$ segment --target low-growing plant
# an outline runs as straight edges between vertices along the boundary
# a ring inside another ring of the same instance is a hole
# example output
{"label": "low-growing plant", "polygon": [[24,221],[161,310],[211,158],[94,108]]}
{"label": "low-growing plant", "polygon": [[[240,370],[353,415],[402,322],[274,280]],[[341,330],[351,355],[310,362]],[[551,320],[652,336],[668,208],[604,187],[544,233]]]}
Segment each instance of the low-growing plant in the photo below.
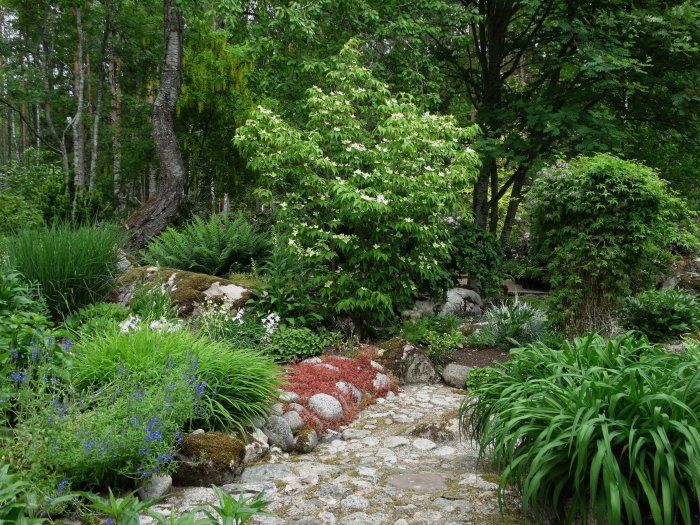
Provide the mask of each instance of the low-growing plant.
{"label": "low-growing plant", "polygon": [[662,291],[646,291],[626,300],[621,311],[622,320],[625,328],[638,331],[653,341],[666,341],[700,328],[700,304],[695,295],[682,291],[670,289]]}
{"label": "low-growing plant", "polygon": [[504,350],[532,343],[541,340],[546,334],[546,327],[547,317],[545,312],[539,308],[533,307],[526,303],[517,300],[512,303],[503,303],[493,306],[486,311],[482,319],[483,325],[478,328],[468,337],[467,341],[474,346],[494,347]]}
{"label": "low-growing plant", "polygon": [[103,299],[113,286],[118,258],[118,250],[126,238],[125,234],[117,225],[105,224],[90,226],[74,226],[64,222],[47,228],[22,231],[7,240],[5,244],[11,265],[23,274],[28,281],[39,285],[53,318],[60,318],[86,305]]}
{"label": "low-growing plant", "polygon": [[556,521],[570,523],[577,518],[585,520],[591,511],[597,520],[611,525],[653,523],[657,525],[692,524],[697,522],[700,499],[700,463],[697,452],[700,448],[700,352],[692,348],[685,354],[670,353],[628,333],[609,340],[594,334],[565,343],[559,348],[552,349],[540,343],[513,350],[512,359],[491,369],[487,380],[475,382],[460,411],[462,429],[479,442],[481,454],[488,454],[502,471],[499,487],[500,495],[508,485],[515,485],[521,492],[524,510],[540,521],[543,515],[554,511]]}
{"label": "low-growing plant", "polygon": [[461,320],[453,314],[424,317],[414,320],[408,320],[403,323],[400,334],[402,338],[411,343],[425,347],[429,358],[439,368],[443,367],[453,356],[455,350],[463,347],[464,337],[460,330]]}
{"label": "low-growing plant", "polygon": [[252,260],[261,260],[268,253],[270,246],[269,236],[265,232],[260,232],[242,214],[233,219],[226,214],[215,214],[207,220],[197,217],[180,231],[173,228],[168,228],[151,242],[142,254],[143,259],[148,263],[218,276],[224,276],[230,272],[249,268]]}
{"label": "low-growing plant", "polygon": [[150,320],[154,320],[162,318],[169,319],[174,319],[176,316],[171,296],[166,289],[166,285],[162,281],[160,273],[158,273],[158,277],[155,287],[143,282],[136,283],[129,305],[129,309],[131,313],[143,319]]}
{"label": "low-growing plant", "polygon": [[107,525],[140,525],[140,514],[145,513],[153,517],[157,515],[149,509],[163,499],[162,497],[140,502],[135,491],[127,494],[123,497],[115,497],[110,487],[108,496],[104,497],[100,495],[89,492],[76,492],[76,495],[80,496],[89,502],[86,506],[89,510],[99,513],[107,518]]}
{"label": "low-growing plant", "polygon": [[264,499],[264,493],[259,493],[253,496],[240,495],[237,499],[215,485],[211,486],[217,495],[218,499],[218,504],[210,504],[208,508],[202,509],[212,524],[231,525],[245,525],[253,516],[270,516],[272,515],[263,511],[271,502]]}
{"label": "low-growing plant", "polygon": [[473,367],[469,372],[466,379],[465,387],[469,395],[472,395],[472,392],[480,388],[488,385],[492,381],[499,379],[499,374],[497,370],[491,367]]}
{"label": "low-growing plant", "polygon": [[427,356],[435,366],[441,369],[454,357],[455,350],[462,348],[464,343],[464,335],[459,331],[455,331],[444,334],[436,333],[431,333],[426,337],[427,343]]}
{"label": "low-growing plant", "polygon": [[233,309],[227,304],[216,304],[210,301],[206,303],[197,320],[200,333],[205,335],[214,341],[225,341],[235,348],[248,348],[255,349],[261,346],[267,333],[266,326],[252,315],[246,313],[244,308]]}
{"label": "low-growing plant", "polygon": [[86,306],[67,317],[64,322],[65,327],[72,332],[79,335],[95,333],[106,330],[123,321],[129,316],[129,311],[121,305],[113,303],[106,303],[102,302]]}
{"label": "low-growing plant", "polygon": [[189,356],[197,362],[196,376],[201,397],[199,404],[200,409],[191,423],[204,427],[226,429],[233,427],[241,430],[252,425],[256,417],[266,416],[280,380],[278,367],[269,358],[254,350],[235,348],[224,342],[215,342],[183,329],[149,328],[149,324],[135,324],[134,328],[124,332],[116,329],[84,338],[75,345],[70,373],[75,384],[82,388],[97,387],[110,384],[123,366],[132,371],[132,378],[137,378],[145,383],[157,379],[173,360],[182,360]]}
{"label": "low-growing plant", "polygon": [[324,346],[324,339],[311,329],[305,328],[279,327],[271,336],[268,343],[265,348],[265,353],[271,356],[278,362],[285,362],[317,356],[322,353]]}
{"label": "low-growing plant", "polygon": [[12,271],[0,270],[0,362],[2,362],[4,353],[9,351],[11,346],[16,349],[21,349],[29,344],[36,331],[42,331],[50,326],[46,316],[48,312],[45,303],[41,297],[37,288],[27,284],[20,273]]}
{"label": "low-growing plant", "polygon": [[20,473],[10,473],[11,464],[5,464],[0,467],[0,523],[30,525],[42,525],[46,520],[34,517],[39,505],[36,497],[31,491],[32,485],[21,477]]}

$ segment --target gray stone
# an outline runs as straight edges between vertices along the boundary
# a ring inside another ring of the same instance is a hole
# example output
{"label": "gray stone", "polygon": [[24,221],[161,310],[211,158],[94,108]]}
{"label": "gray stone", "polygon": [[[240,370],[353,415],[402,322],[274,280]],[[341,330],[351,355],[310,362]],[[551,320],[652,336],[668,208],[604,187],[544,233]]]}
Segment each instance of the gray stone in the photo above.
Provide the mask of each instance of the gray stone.
{"label": "gray stone", "polygon": [[169,492],[172,486],[173,481],[171,475],[152,475],[146,483],[139,488],[138,494],[141,501],[145,501],[163,496]]}
{"label": "gray stone", "polygon": [[430,384],[439,382],[440,378],[430,360],[423,351],[410,347],[413,349],[409,352],[404,351],[404,356],[402,370],[403,381],[407,384],[419,384],[428,383]]}
{"label": "gray stone", "polygon": [[362,496],[353,494],[343,499],[340,503],[342,508],[348,509],[352,509],[363,510],[368,509],[370,505],[368,500]]}
{"label": "gray stone", "polygon": [[328,394],[320,393],[310,397],[308,401],[309,408],[322,418],[336,421],[342,419],[343,415],[343,411],[342,406],[338,400]]}
{"label": "gray stone", "polygon": [[290,428],[294,434],[303,427],[303,421],[301,417],[298,412],[292,410],[285,413],[281,417],[286,420],[290,427]]}
{"label": "gray stone", "polygon": [[351,383],[343,381],[339,381],[336,383],[336,387],[340,393],[350,396],[354,399],[355,403],[360,403],[362,399],[362,394],[356,386]]}
{"label": "gray stone", "polygon": [[259,461],[267,455],[269,451],[269,445],[261,443],[257,441],[253,441],[245,446],[245,454],[243,462],[244,465],[248,465]]}
{"label": "gray stone", "polygon": [[412,309],[401,311],[401,318],[415,320],[425,317],[429,317],[434,315],[439,312],[440,305],[432,300],[418,300]]}
{"label": "gray stone", "polygon": [[271,407],[271,413],[277,416],[281,416],[284,412],[284,406],[280,403],[274,403]]}
{"label": "gray stone", "polygon": [[445,383],[454,387],[464,389],[466,380],[471,368],[467,366],[451,363],[446,366],[442,372],[442,377]]}
{"label": "gray stone", "polygon": [[284,403],[288,403],[297,402],[299,399],[299,395],[293,392],[286,391],[282,391],[279,396],[279,400]]}
{"label": "gray stone", "polygon": [[303,406],[303,405],[296,403],[290,403],[289,406],[290,409],[295,411],[301,414],[305,409]]}
{"label": "gray stone", "polygon": [[362,512],[357,512],[344,517],[339,521],[339,525],[381,525],[386,524],[387,516],[383,514],[369,514]]}
{"label": "gray stone", "polygon": [[284,451],[291,451],[294,447],[295,443],[293,434],[289,424],[283,417],[272,415],[266,422],[262,429],[262,430],[268,437],[268,441],[271,446],[277,446]]}
{"label": "gray stone", "polygon": [[194,435],[204,434],[206,432],[202,429],[196,429],[192,431],[191,434]]}
{"label": "gray stone", "polygon": [[241,482],[246,483],[258,483],[273,482],[292,474],[292,469],[290,465],[286,464],[262,464],[248,467],[244,470],[241,476]]}
{"label": "gray stone", "polygon": [[373,387],[378,390],[386,389],[390,387],[390,380],[388,376],[382,373],[377,373],[373,381]]}
{"label": "gray stone", "polygon": [[439,313],[443,315],[451,313],[461,317],[472,316],[477,316],[481,315],[481,309],[483,306],[483,301],[477,292],[464,288],[453,288],[447,291],[447,301],[439,308]]}
{"label": "gray stone", "polygon": [[302,453],[308,453],[315,449],[319,442],[318,435],[316,431],[312,429],[302,429],[298,434],[295,440],[295,451]]}
{"label": "gray stone", "polygon": [[345,440],[349,440],[362,439],[367,437],[371,434],[368,430],[356,429],[345,429],[342,433],[342,438]]}
{"label": "gray stone", "polygon": [[305,359],[301,362],[306,363],[315,364],[319,364],[323,362],[320,357],[313,357]]}
{"label": "gray stone", "polygon": [[408,439],[402,436],[390,436],[384,439],[384,446],[388,448],[394,448],[405,445],[409,444],[410,442]]}
{"label": "gray stone", "polygon": [[262,444],[267,445],[268,445],[268,441],[269,441],[267,436],[260,428],[256,428],[251,434],[251,438],[256,441]]}
{"label": "gray stone", "polygon": [[401,473],[389,477],[387,483],[392,486],[402,489],[409,489],[418,492],[437,492],[448,489],[445,477],[437,473]]}
{"label": "gray stone", "polygon": [[413,447],[417,449],[422,451],[426,451],[434,449],[437,445],[433,441],[423,438],[418,438],[413,441]]}

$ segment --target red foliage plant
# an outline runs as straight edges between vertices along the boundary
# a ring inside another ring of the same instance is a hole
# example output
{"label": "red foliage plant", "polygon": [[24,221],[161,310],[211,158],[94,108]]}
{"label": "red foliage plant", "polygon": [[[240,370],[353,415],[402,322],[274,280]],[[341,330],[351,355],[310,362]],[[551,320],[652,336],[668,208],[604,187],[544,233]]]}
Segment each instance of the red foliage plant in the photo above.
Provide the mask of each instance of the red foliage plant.
{"label": "red foliage plant", "polygon": [[[323,431],[329,428],[335,429],[354,420],[359,410],[372,403],[376,398],[385,396],[388,392],[397,390],[397,381],[388,371],[381,371],[390,378],[390,386],[382,388],[375,388],[373,381],[378,371],[371,364],[372,356],[366,351],[353,358],[349,358],[338,356],[321,356],[321,363],[303,362],[289,366],[285,375],[285,390],[296,393],[299,397],[298,403],[304,405],[307,409],[301,414],[306,423],[318,431]],[[318,393],[324,393],[332,396],[339,400],[343,406],[344,416],[339,422],[320,418],[308,408],[308,399],[313,395]],[[350,383],[359,389],[363,396],[359,404],[350,392],[343,392],[337,388],[336,383],[342,381]]]}

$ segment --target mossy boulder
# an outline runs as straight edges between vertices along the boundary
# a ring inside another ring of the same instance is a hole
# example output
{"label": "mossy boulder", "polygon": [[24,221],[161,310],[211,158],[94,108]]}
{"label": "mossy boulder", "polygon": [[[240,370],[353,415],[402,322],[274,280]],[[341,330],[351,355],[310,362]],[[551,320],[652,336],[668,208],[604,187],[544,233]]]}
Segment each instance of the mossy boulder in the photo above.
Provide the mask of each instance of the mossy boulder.
{"label": "mossy boulder", "polygon": [[211,432],[209,433],[191,434],[184,436],[181,450],[177,454],[178,465],[177,470],[172,474],[174,484],[181,486],[208,486],[212,484],[221,485],[234,482],[242,473],[245,456],[245,444],[240,440],[220,432]]}
{"label": "mossy boulder", "polygon": [[441,380],[424,349],[416,347],[398,338],[392,338],[379,344],[375,347],[368,346],[375,361],[391,372],[404,384],[436,383]]}
{"label": "mossy boulder", "polygon": [[180,317],[196,317],[202,305],[208,300],[219,304],[226,303],[235,308],[243,307],[251,295],[249,287],[219,277],[169,268],[158,268],[154,266],[133,268],[122,275],[118,281],[117,286],[110,296],[111,301],[128,306],[130,301],[137,286],[144,285],[151,288],[162,285],[164,289],[170,296],[177,312]]}

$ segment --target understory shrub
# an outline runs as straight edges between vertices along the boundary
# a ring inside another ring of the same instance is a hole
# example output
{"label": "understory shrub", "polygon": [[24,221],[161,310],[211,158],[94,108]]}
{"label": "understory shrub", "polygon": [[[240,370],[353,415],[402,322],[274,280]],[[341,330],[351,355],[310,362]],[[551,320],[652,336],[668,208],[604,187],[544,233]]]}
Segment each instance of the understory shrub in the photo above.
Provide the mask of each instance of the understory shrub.
{"label": "understory shrub", "polygon": [[494,347],[505,350],[539,341],[546,336],[546,328],[547,316],[544,311],[527,303],[516,300],[512,303],[505,302],[491,307],[484,314],[482,319],[483,325],[476,329],[468,339],[469,343],[476,346]]}
{"label": "understory shrub", "polygon": [[208,220],[197,217],[180,231],[170,227],[153,239],[141,255],[144,260],[151,264],[219,276],[224,276],[233,271],[248,269],[253,261],[261,260],[267,253],[270,247],[269,234],[260,232],[244,216],[240,214],[233,219],[226,213],[212,215]]}
{"label": "understory shrub", "polygon": [[83,335],[91,334],[107,330],[125,320],[129,315],[129,311],[124,306],[113,303],[106,303],[102,302],[89,305],[82,308],[65,319],[64,324],[68,330],[76,334]]}
{"label": "understory shrub", "polygon": [[196,376],[201,393],[200,408],[193,423],[208,428],[227,429],[232,426],[240,430],[252,425],[255,418],[266,415],[279,383],[279,369],[269,358],[254,350],[233,348],[224,342],[215,342],[191,333],[185,329],[174,329],[171,323],[160,323],[151,321],[152,329],[146,324],[136,324],[127,331],[115,329],[84,338],[74,345],[74,357],[70,371],[74,383],[81,388],[96,388],[109,384],[123,367],[132,371],[131,377],[147,383],[158,378],[162,371],[168,367],[173,360],[182,360],[190,356],[197,362]]}
{"label": "understory shrub", "polygon": [[670,261],[671,245],[697,246],[697,241],[690,232],[696,229],[692,223],[693,216],[681,199],[671,194],[656,172],[646,166],[605,154],[590,157],[579,157],[567,163],[561,162],[543,171],[535,181],[526,201],[530,214],[533,248],[547,263],[552,291],[550,296],[552,321],[574,334],[592,330],[612,330],[615,314],[622,299],[654,282],[655,276],[665,270]]}
{"label": "understory shrub", "polygon": [[459,318],[451,315],[438,315],[405,321],[402,326],[400,336],[404,339],[413,344],[425,347],[427,351],[427,355],[436,366],[441,367],[454,355],[454,351],[462,347],[464,342],[463,334],[459,329],[461,322]]}
{"label": "understory shrub", "polygon": [[66,223],[39,229],[22,231],[6,240],[5,246],[11,266],[22,273],[29,282],[38,284],[49,309],[54,318],[60,318],[88,304],[102,300],[111,289],[114,283],[119,248],[126,239],[125,233],[115,224],[102,224],[90,226],[74,226]]}
{"label": "understory shrub", "polygon": [[274,359],[279,362],[288,362],[297,359],[303,359],[316,356],[322,353],[324,346],[324,339],[311,329],[305,328],[279,327],[271,336],[268,343],[265,347],[265,353]]}
{"label": "understory shrub", "polygon": [[411,307],[419,292],[440,296],[454,283],[447,267],[451,249],[448,225],[444,218],[459,211],[461,196],[478,173],[479,155],[468,147],[478,132],[477,127],[461,128],[453,117],[429,114],[405,95],[392,96],[388,86],[375,78],[362,64],[357,42],[350,42],[342,49],[334,68],[328,72],[324,87],[310,88],[307,101],[308,125],[302,128],[259,106],[244,126],[240,127],[234,141],[248,157],[249,165],[266,185],[257,194],[276,208],[277,228],[286,250],[310,267],[316,292],[327,309],[321,315],[351,318],[357,327],[393,320],[398,311]]}
{"label": "understory shrub", "polygon": [[700,304],[695,295],[677,290],[670,289],[662,291],[646,291],[625,300],[621,313],[622,320],[625,328],[638,331],[645,335],[652,341],[666,341],[700,328]]}
{"label": "understory shrub", "polygon": [[154,320],[163,318],[168,319],[176,319],[176,314],[171,295],[166,289],[159,272],[156,286],[151,286],[144,282],[137,282],[134,286],[134,290],[131,298],[129,302],[129,310],[134,315],[147,320]]}
{"label": "understory shrub", "polygon": [[499,296],[501,292],[501,268],[503,257],[496,237],[488,231],[463,218],[458,218],[450,222],[450,240],[452,247],[451,257],[448,268],[456,275],[469,275],[470,284],[478,288],[481,295],[486,298]]}
{"label": "understory shrub", "polygon": [[462,429],[478,441],[482,455],[487,453],[502,471],[499,492],[512,483],[521,491],[524,510],[539,520],[553,510],[559,523],[585,518],[591,509],[598,522],[612,525],[652,523],[656,525],[697,524],[700,499],[700,352],[694,347],[685,354],[670,353],[628,333],[609,340],[595,334],[564,343],[560,348],[552,349],[541,343],[513,350],[511,360],[492,368],[487,381],[476,381],[460,410]]}
{"label": "understory shrub", "polygon": [[38,289],[27,284],[20,273],[0,269],[0,364],[10,351],[10,347],[20,351],[30,343],[36,331],[42,331],[48,327],[49,323],[46,317],[48,313],[45,303],[41,297]]}

